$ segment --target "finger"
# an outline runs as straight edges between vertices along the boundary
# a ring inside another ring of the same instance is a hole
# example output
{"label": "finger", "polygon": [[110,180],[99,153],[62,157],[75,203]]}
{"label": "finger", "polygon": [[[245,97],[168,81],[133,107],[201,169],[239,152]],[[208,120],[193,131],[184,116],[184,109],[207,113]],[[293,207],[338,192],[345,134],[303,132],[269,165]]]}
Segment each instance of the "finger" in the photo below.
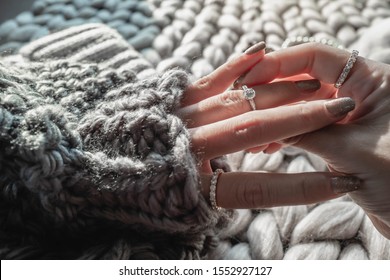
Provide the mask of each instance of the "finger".
{"label": "finger", "polygon": [[[321,83],[321,87],[313,94],[308,95],[306,100],[313,100],[333,98],[336,97],[337,89],[335,88],[333,84]],[[291,81],[310,80],[314,80],[312,79],[314,78],[307,74],[302,74],[298,75],[288,77],[280,78],[279,78],[272,81],[272,83],[282,81]],[[319,79],[314,79],[317,80]]]}
{"label": "finger", "polygon": [[[178,112],[179,116],[186,121],[188,127],[195,127],[208,124],[240,115],[252,110],[249,102],[245,98],[242,90],[231,90],[203,100],[196,104],[181,108]],[[307,100],[311,94],[318,90],[322,86],[318,80],[313,79],[309,80],[276,82],[253,87],[256,93],[254,100],[257,109],[265,109],[287,104],[302,100]],[[327,98],[329,96],[317,96],[317,99]]]}
{"label": "finger", "polygon": [[200,79],[193,84],[189,86],[184,95],[182,103],[184,107],[209,97],[225,91],[237,78],[249,70],[264,57],[265,42],[260,42],[250,48],[245,52],[222,65],[210,74]]}
{"label": "finger", "polygon": [[[310,173],[288,174],[267,173],[253,172],[231,172],[221,174],[218,178],[216,192],[216,199],[217,205],[223,208],[234,209],[247,208],[251,209],[256,208],[262,208],[278,206],[308,204],[315,203],[335,198],[347,192],[357,190],[360,186],[360,180],[354,177],[345,177],[332,173],[314,172]],[[210,185],[211,175],[202,175],[202,184],[203,194],[208,198]]]}
{"label": "finger", "polygon": [[[312,43],[307,43],[271,53],[265,57],[247,73],[243,82],[249,85],[256,85],[291,76],[299,75],[305,73],[320,80],[323,86],[320,88],[333,91],[335,96],[340,97],[344,97],[348,96],[354,99],[358,108],[350,119],[357,119],[371,110],[377,104],[378,100],[383,99],[382,94],[383,85],[388,83],[384,74],[389,72],[390,66],[388,65],[358,57],[341,88],[335,89],[333,84],[337,81],[351,54],[348,51],[320,44]],[[323,85],[327,83],[328,87]]]}
{"label": "finger", "polygon": [[249,85],[266,83],[277,78],[282,78],[301,74],[305,73],[324,82],[334,84],[339,76],[350,55],[348,51],[335,48],[321,44],[315,43],[307,43],[271,53],[264,57],[262,61],[255,65],[246,76],[243,82]]}
{"label": "finger", "polygon": [[353,109],[354,101],[348,97],[339,99],[314,101],[298,104],[259,111],[252,111],[245,114],[222,121],[199,127],[190,129],[192,141],[192,148],[202,159],[209,159],[242,150],[271,143],[294,136],[313,131],[340,120],[350,111]]}

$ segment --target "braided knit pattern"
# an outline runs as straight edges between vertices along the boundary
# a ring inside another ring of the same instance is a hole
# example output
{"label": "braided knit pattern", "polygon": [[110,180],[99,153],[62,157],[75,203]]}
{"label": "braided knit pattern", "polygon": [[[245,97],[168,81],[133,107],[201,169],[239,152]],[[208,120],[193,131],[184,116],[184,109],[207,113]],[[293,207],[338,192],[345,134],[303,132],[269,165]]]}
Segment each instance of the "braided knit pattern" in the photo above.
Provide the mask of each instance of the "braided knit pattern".
{"label": "braided knit pattern", "polygon": [[[155,61],[158,71],[165,71],[172,67],[182,67],[196,78],[206,75],[222,64],[234,53],[240,53],[255,42],[265,40],[268,46],[277,48],[293,45],[285,39],[302,36],[331,40],[347,48],[353,45],[366,48],[365,56],[378,58],[386,63],[390,56],[377,56],[378,52],[389,47],[385,18],[390,17],[390,1],[236,1],[232,0],[222,1],[150,1],[153,5],[153,16],[158,19],[171,19],[170,23],[153,42],[153,47],[160,55],[162,61]],[[216,250],[210,253],[211,259],[390,259],[390,242],[378,233],[361,209],[348,198],[343,198],[318,205],[302,206],[280,207],[265,211],[239,210],[236,220],[230,224],[230,228],[220,234],[220,241]],[[229,156],[230,162],[234,170],[280,172],[302,172],[323,171],[326,167],[322,160],[313,155],[298,149],[288,148],[272,155],[239,153]],[[377,34],[377,24],[383,35],[382,45],[375,45],[378,39],[370,40],[377,49],[367,46],[367,34]]]}
{"label": "braided knit pattern", "polygon": [[[268,210],[259,211],[239,210],[235,220],[228,229],[224,230],[220,235],[221,242],[211,255],[212,259],[326,259],[330,260],[341,259],[390,259],[390,241],[377,232],[364,212],[347,196],[323,203],[304,206],[294,206],[278,207]],[[246,154],[242,152],[228,156],[233,170],[259,171],[295,173],[300,172],[324,171],[326,167],[323,161],[316,156],[296,148],[290,147],[271,155],[261,154]]]}
{"label": "braided knit pattern", "polygon": [[280,48],[286,39],[303,36],[332,40],[343,46],[348,47],[359,39],[367,28],[390,16],[390,1],[361,1],[345,0],[331,1],[327,0],[247,1],[232,0],[222,1],[213,0],[197,1],[150,1],[153,5],[153,16],[158,20],[163,19],[170,22],[153,42],[153,47],[163,60],[154,62],[159,70],[163,71],[174,66],[183,67],[197,78],[209,73],[228,59],[234,53],[240,53],[254,43],[264,40],[269,47]]}
{"label": "braided knit pattern", "polygon": [[26,11],[22,13],[15,18],[7,21],[0,25],[0,51],[14,52],[27,42],[35,40],[56,31],[62,30],[70,27],[88,23],[103,23],[118,30],[121,35],[136,49],[143,49],[151,46],[153,40],[160,31],[161,22],[158,22],[151,17],[151,11],[148,4],[144,1],[132,0],[37,0],[33,4],[31,11]]}
{"label": "braided knit pattern", "polygon": [[[384,19],[390,17],[390,2],[386,0],[370,0],[366,1],[354,0],[251,0],[247,1],[235,0],[121,0],[36,0],[31,10],[22,13],[15,18],[0,24],[0,53],[7,54],[14,52],[26,43],[42,37],[52,32],[87,23],[103,23],[117,30],[135,49],[139,51],[161,71],[174,67],[181,67],[192,73],[198,78],[210,72],[228,59],[235,52],[241,52],[255,42],[265,40],[270,47],[279,48],[286,39],[301,36],[311,36],[318,39],[330,39],[345,47],[349,47],[357,41],[367,29]],[[383,27],[380,32],[386,32]]]}
{"label": "braided knit pattern", "polygon": [[[143,55],[143,60],[133,49],[126,49],[106,58],[100,65],[117,69],[118,76],[130,79],[152,77],[157,71],[163,73],[174,67],[182,68],[194,79],[208,74],[235,54],[240,53],[255,42],[265,40],[267,45],[276,49],[294,44],[293,38],[304,36],[330,40],[349,49],[356,48],[365,56],[390,63],[388,26],[390,15],[390,1],[376,0],[287,0],[244,0],[147,0],[143,1],[117,0],[37,0],[32,10],[0,25],[0,50],[7,50],[6,54],[16,51],[26,43],[52,31],[87,22],[104,22],[116,29],[123,39],[112,33],[121,49],[128,42]],[[82,254],[69,248],[69,258],[196,258],[206,254],[212,259],[390,259],[390,242],[380,235],[360,208],[346,196],[329,202],[305,206],[280,207],[261,211],[239,210],[227,228],[219,234],[219,242],[205,231],[201,234],[186,234],[178,239],[181,246],[177,250],[176,235],[150,233],[146,236],[133,231],[130,237],[118,234],[110,244],[103,238],[82,246]],[[93,176],[104,193],[112,181],[118,178],[116,174],[129,170],[135,174],[142,169],[128,169],[114,160],[127,154],[138,155],[152,155],[151,151],[164,151],[166,141],[160,137],[152,143],[150,130],[155,131],[155,127],[131,138],[135,145],[128,145],[121,139],[127,139],[126,124],[139,125],[147,118],[124,118],[124,123],[115,121],[118,112],[112,108],[132,108],[129,102],[118,101],[116,97],[141,100],[148,114],[167,117],[154,104],[151,91],[127,95],[127,88],[116,88],[103,94],[107,103],[93,103],[94,99],[81,92],[61,93],[61,85],[50,81],[48,89],[66,95],[60,99],[66,116],[79,129],[70,142],[76,147],[80,142],[89,152],[77,154],[78,160],[88,159],[93,169],[76,168],[80,180]],[[273,172],[305,172],[326,170],[324,162],[316,156],[295,148],[288,148],[271,155],[238,153],[228,156],[232,169]],[[108,205],[98,214],[113,222],[133,219],[130,213],[112,210],[116,197],[107,192],[104,202],[93,200],[95,204]],[[19,51],[28,59],[39,61],[41,55],[50,54],[50,45],[56,42],[52,37],[43,43],[34,42]],[[18,258],[43,255],[42,249],[30,244],[1,249],[3,256]],[[61,181],[58,193],[66,193],[66,199],[72,198],[76,207],[60,208],[57,200],[53,209],[65,217],[83,207],[85,193],[65,192]],[[68,37],[69,47],[84,36],[75,37],[80,30],[74,29]],[[153,213],[146,211],[145,221],[164,227],[159,220],[152,220]],[[145,211],[159,199],[157,194],[140,208]],[[23,221],[26,227],[38,231],[32,211],[31,222]],[[13,102],[32,102],[24,98],[6,97]],[[22,221],[16,210],[8,215],[16,221]],[[147,186],[144,190],[150,189],[149,179],[135,178]],[[90,44],[88,48],[94,48],[90,55],[91,59],[100,44]],[[96,33],[84,41],[100,42]],[[17,193],[9,184],[7,198]],[[56,250],[64,250],[65,246],[54,247],[49,254],[55,255]],[[85,56],[76,57],[66,56],[80,63]],[[107,228],[101,227],[99,231],[111,237]],[[38,83],[42,76],[36,81],[41,90],[45,90],[45,83]],[[0,121],[11,129],[13,121]],[[90,107],[96,106],[96,116],[88,111]],[[95,72],[94,66],[78,66]],[[93,77],[95,86],[103,74]],[[87,226],[94,223],[85,222],[83,232],[88,233]],[[103,162],[116,167],[114,173]],[[31,84],[31,77],[27,76],[24,84]],[[26,89],[34,97],[36,90]],[[161,214],[161,206],[152,209]],[[100,138],[111,144],[101,145]],[[122,183],[113,191],[121,191]],[[139,166],[136,161],[126,165]],[[168,114],[174,124],[177,119]],[[171,219],[169,226],[177,227]],[[103,149],[104,155],[95,151]],[[6,242],[13,245],[14,239]],[[14,74],[15,80],[21,74]],[[181,160],[189,160],[182,155]],[[161,178],[168,181],[173,178]]]}

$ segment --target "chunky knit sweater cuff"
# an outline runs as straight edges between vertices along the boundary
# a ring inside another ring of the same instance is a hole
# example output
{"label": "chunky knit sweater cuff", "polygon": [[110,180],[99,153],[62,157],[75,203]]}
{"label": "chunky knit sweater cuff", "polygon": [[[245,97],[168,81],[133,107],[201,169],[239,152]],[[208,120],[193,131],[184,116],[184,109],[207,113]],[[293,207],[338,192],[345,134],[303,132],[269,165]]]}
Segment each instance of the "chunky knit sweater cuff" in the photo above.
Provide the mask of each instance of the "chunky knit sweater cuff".
{"label": "chunky knit sweater cuff", "polygon": [[[187,74],[175,69],[158,76],[153,68],[114,31],[102,25],[93,24],[77,27],[48,36],[30,44],[20,51],[20,55],[9,60],[7,65],[0,65],[0,144],[0,183],[1,215],[14,215],[12,222],[8,219],[7,229],[24,228],[31,231],[39,227],[49,227],[72,232],[72,234],[109,224],[120,228],[127,227],[141,231],[196,234],[210,228],[218,219],[198,190],[197,164],[189,149],[189,135],[183,123],[174,113],[188,81]],[[29,229],[26,224],[35,225]]]}

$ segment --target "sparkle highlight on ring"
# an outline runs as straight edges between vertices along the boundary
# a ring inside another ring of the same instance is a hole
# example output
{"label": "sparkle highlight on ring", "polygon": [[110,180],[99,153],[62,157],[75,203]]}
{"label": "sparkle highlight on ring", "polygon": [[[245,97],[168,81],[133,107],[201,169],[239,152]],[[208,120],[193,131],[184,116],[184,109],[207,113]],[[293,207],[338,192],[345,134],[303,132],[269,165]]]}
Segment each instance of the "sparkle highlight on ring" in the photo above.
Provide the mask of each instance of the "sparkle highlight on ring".
{"label": "sparkle highlight on ring", "polygon": [[348,75],[357,59],[359,53],[357,50],[353,50],[348,60],[339,77],[334,85],[335,88],[340,88],[345,81]]}
{"label": "sparkle highlight on ring", "polygon": [[251,88],[249,88],[245,85],[242,86],[243,94],[244,98],[249,101],[250,105],[252,109],[252,110],[256,110],[256,105],[253,99],[255,99],[254,98],[256,94],[255,90]]}
{"label": "sparkle highlight on ring", "polygon": [[222,169],[218,169],[214,171],[211,181],[210,186],[210,195],[209,193],[211,205],[213,209],[219,211],[223,209],[217,205],[216,196],[216,191],[218,179],[221,173],[222,174],[224,171]]}

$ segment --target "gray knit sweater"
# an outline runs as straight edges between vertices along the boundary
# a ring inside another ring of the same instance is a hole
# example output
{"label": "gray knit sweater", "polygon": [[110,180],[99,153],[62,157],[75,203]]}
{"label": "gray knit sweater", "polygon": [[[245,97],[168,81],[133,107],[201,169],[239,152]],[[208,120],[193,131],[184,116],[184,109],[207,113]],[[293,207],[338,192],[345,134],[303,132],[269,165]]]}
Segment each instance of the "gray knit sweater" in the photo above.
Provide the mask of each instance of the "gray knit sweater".
{"label": "gray knit sweater", "polygon": [[73,28],[47,36],[21,49],[18,55],[1,59],[0,68],[0,258],[5,259],[37,258],[52,259],[104,258],[111,259],[158,259],[203,258],[215,241],[215,228],[220,219],[200,194],[196,160],[190,152],[189,135],[183,123],[174,113],[188,81],[187,74],[175,69],[158,76],[154,69],[114,31],[103,25],[90,24]]}

